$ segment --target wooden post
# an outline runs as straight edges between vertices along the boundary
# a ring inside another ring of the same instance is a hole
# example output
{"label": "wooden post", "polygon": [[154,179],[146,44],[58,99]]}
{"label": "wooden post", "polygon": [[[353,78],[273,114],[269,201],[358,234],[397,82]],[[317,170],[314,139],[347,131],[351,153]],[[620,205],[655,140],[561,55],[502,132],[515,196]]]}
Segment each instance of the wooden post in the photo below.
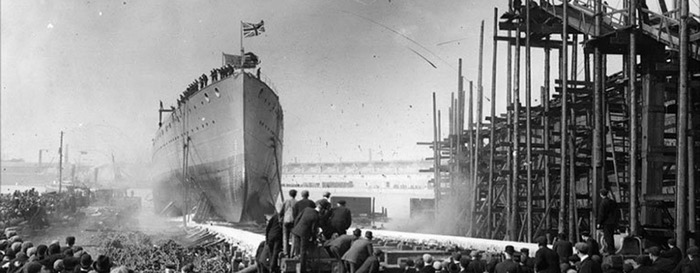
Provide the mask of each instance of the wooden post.
{"label": "wooden post", "polygon": [[[550,73],[550,56],[551,50],[549,46],[549,38],[547,36],[544,51],[545,55],[544,68],[544,85],[542,89],[542,96],[543,114],[542,118],[543,132],[543,144],[545,153],[544,154],[544,176],[545,200],[545,211],[548,211],[551,205],[551,190],[550,171],[549,164],[550,160],[547,152],[551,150],[550,143],[549,105]],[[551,218],[548,212],[545,216],[545,230],[549,230],[551,227]]]}
{"label": "wooden post", "polygon": [[495,105],[496,101],[496,85],[497,63],[497,40],[496,40],[498,29],[497,30],[498,18],[498,9],[494,8],[493,42],[492,60],[491,103],[491,111],[490,115],[491,123],[489,144],[490,148],[489,159],[488,196],[487,198],[488,202],[487,213],[487,238],[492,238],[493,230],[496,228],[492,226],[492,218],[494,199],[493,186],[494,174],[495,170],[494,169],[495,145],[496,115]]}
{"label": "wooden post", "polygon": [[526,19],[525,64],[525,85],[526,93],[525,91],[526,109],[526,160],[525,160],[527,175],[526,182],[527,204],[526,219],[527,233],[525,242],[532,242],[533,231],[532,216],[533,209],[532,206],[532,189],[533,185],[532,180],[532,137],[531,118],[532,120],[531,111],[531,57],[530,34],[530,5],[531,1],[525,1]]}
{"label": "wooden post", "polygon": [[[601,186],[605,187],[605,175],[603,167],[605,163],[605,152],[603,143],[604,139],[604,123],[603,125],[604,108],[603,103],[604,91],[602,87],[603,78],[602,69],[602,55],[600,50],[597,46],[594,48],[593,81],[593,119],[594,123],[593,136],[592,167],[592,183],[591,187],[593,208],[591,215],[591,234],[595,234],[595,225],[597,221],[598,202],[599,202],[598,193]],[[594,35],[597,39],[601,34],[602,12],[602,0],[596,0],[595,5],[595,20]]]}
{"label": "wooden post", "polygon": [[[484,20],[481,21],[479,48],[478,79],[477,89],[476,118],[476,134],[475,153],[473,182],[476,187],[479,183],[480,179],[478,168],[480,159],[480,154],[483,142],[481,136],[481,131],[483,115],[483,86],[482,82],[483,74],[483,48],[484,26]],[[474,224],[475,218],[470,220],[469,236],[473,236],[474,232]],[[477,196],[475,195],[473,204],[477,200]],[[472,210],[477,209],[473,205]]]}
{"label": "wooden post", "polygon": [[[507,74],[506,72],[507,79],[506,83],[507,95],[507,137],[508,143],[513,143],[513,113],[512,106],[513,108],[512,95],[513,91],[512,86],[512,78],[513,74],[512,65],[512,45],[509,39],[512,37],[512,33],[509,29],[508,34],[509,42],[507,42]],[[517,227],[513,221],[514,207],[516,205],[513,201],[513,191],[512,193],[514,177],[511,172],[507,175],[506,196],[506,218],[507,226],[506,239],[514,240],[514,234],[517,234]],[[507,145],[507,170],[513,170],[513,145]]]}
{"label": "wooden post", "polygon": [[[629,36],[628,77],[629,104],[630,108],[630,158],[629,162],[630,192],[630,232],[633,236],[638,234],[636,229],[638,220],[637,215],[637,171],[637,141],[638,135],[637,130],[637,116],[638,114],[636,80],[637,75],[636,68],[636,45],[635,28],[631,29]],[[636,25],[636,0],[630,0],[629,13],[629,25]]]}
{"label": "wooden post", "polygon": [[[679,87],[678,98],[677,139],[676,178],[677,182],[676,189],[676,217],[675,230],[678,247],[684,253],[688,245],[687,240],[688,221],[695,221],[696,215],[688,215],[688,150],[688,94],[688,43],[688,14],[688,0],[682,0],[680,4],[680,57]],[[692,205],[694,208],[696,200],[692,200]],[[690,147],[695,147],[694,142]]]}
{"label": "wooden post", "polygon": [[513,145],[513,151],[512,188],[512,210],[511,219],[512,223],[511,230],[511,240],[515,241],[519,241],[518,230],[518,215],[519,211],[518,196],[520,160],[519,154],[520,152],[520,132],[519,128],[520,114],[520,100],[519,96],[520,92],[520,60],[521,32],[520,28],[521,22],[518,20],[516,28],[515,47],[515,58],[513,95],[513,137],[512,141]]}
{"label": "wooden post", "polygon": [[[568,96],[568,43],[568,2],[564,2],[563,8],[562,37],[561,61],[560,66],[561,88],[561,109],[560,132],[560,204],[558,227],[560,233],[564,233],[565,228],[564,226],[566,214],[567,202],[566,195],[567,159],[566,155],[567,147],[567,123],[568,119],[567,114],[568,108],[567,104]],[[569,238],[571,242],[577,241],[572,235],[574,231],[569,231]]]}
{"label": "wooden post", "polygon": [[[572,106],[569,110],[571,114],[569,118],[570,122],[567,132],[570,144],[568,152],[569,158],[569,163],[568,167],[569,175],[569,222],[570,237],[578,238],[577,234],[578,230],[577,225],[577,208],[576,195],[577,191],[576,187],[575,158],[576,152],[575,141],[576,139],[574,126],[576,126],[576,117]],[[573,38],[571,65],[571,78],[575,83],[577,80],[577,55],[578,34],[574,34],[572,38]],[[570,100],[571,105],[575,105],[575,94],[568,95],[568,100]]]}
{"label": "wooden post", "polygon": [[440,174],[440,162],[439,155],[440,157],[439,144],[439,138],[438,125],[439,127],[438,118],[438,114],[436,104],[436,94],[437,93],[433,92],[433,123],[434,139],[433,143],[434,157],[433,155],[434,163],[434,195],[435,193],[434,202],[434,211],[436,218],[439,207],[439,202],[440,196],[439,197]]}

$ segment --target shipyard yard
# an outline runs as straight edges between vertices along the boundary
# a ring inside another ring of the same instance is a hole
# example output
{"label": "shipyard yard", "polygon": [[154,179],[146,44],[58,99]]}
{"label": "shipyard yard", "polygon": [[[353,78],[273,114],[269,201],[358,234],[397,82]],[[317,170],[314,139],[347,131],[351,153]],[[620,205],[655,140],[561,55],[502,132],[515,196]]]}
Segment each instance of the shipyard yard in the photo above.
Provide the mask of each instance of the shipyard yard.
{"label": "shipyard yard", "polygon": [[0,273],[31,272],[147,272],[510,273],[700,273],[700,177],[700,142],[693,137],[700,132],[700,5],[696,0],[451,1],[436,3],[364,0],[334,2],[311,0],[300,3],[276,1],[197,2],[159,1],[97,1],[63,3],[1,2],[1,50]]}

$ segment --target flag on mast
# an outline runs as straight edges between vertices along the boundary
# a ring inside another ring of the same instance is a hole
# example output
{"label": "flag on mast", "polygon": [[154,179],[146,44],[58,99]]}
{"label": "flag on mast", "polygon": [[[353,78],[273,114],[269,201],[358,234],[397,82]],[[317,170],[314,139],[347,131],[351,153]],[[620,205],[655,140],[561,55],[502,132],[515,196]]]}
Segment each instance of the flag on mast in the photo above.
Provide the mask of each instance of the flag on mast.
{"label": "flag on mast", "polygon": [[264,23],[265,22],[261,20],[261,22],[256,24],[252,23],[242,22],[243,36],[246,37],[252,37],[257,36],[265,32]]}

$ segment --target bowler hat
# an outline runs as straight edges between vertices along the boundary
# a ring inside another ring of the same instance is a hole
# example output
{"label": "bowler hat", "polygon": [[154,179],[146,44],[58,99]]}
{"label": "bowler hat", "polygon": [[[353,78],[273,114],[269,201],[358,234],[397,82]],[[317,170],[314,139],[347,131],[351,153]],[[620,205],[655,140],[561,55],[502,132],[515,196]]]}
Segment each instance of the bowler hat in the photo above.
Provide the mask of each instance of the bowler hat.
{"label": "bowler hat", "polygon": [[514,246],[510,245],[507,245],[505,248],[505,252],[509,254],[513,254],[515,251]]}

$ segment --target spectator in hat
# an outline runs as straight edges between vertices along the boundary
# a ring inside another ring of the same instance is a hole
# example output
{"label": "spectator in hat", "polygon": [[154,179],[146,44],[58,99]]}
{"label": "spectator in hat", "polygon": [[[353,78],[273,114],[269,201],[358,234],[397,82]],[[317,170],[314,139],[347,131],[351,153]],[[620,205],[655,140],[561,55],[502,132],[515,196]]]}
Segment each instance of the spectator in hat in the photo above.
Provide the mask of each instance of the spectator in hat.
{"label": "spectator in hat", "polygon": [[496,264],[495,268],[495,272],[498,273],[520,273],[520,269],[519,266],[513,259],[515,251],[514,247],[511,245],[507,245],[504,252],[505,258],[504,260],[497,264]]}
{"label": "spectator in hat", "polygon": [[331,210],[330,221],[329,219],[330,225],[334,230],[334,231],[340,235],[346,234],[347,230],[352,224],[352,220],[351,211],[345,206],[347,201],[343,200],[339,200],[336,207]]}
{"label": "spectator in hat", "polygon": [[336,258],[339,262],[341,272],[339,273],[343,273],[348,270],[342,260],[343,255],[349,250],[353,242],[361,237],[361,229],[355,229],[352,235],[345,234],[338,237],[326,243],[326,248],[332,257]]}
{"label": "spectator in hat", "polygon": [[309,199],[309,194],[308,190],[302,190],[301,195],[302,199],[297,201],[294,206],[293,209],[293,214],[295,219],[298,219],[297,218],[304,209],[305,208],[315,208],[316,206],[317,205],[313,201]]}
{"label": "spectator in hat", "polygon": [[686,257],[679,262],[676,266],[672,272],[675,273],[695,273],[700,272],[700,259],[699,254],[698,247],[694,246],[690,246],[686,251]]}
{"label": "spectator in hat", "polygon": [[327,191],[325,193],[324,191],[323,198],[325,199],[330,203],[331,200],[330,199],[331,193]]}
{"label": "spectator in hat", "polygon": [[93,268],[96,273],[109,273],[112,265],[110,260],[108,256],[103,255],[99,255],[97,259],[93,264]]}
{"label": "spectator in hat", "polygon": [[659,247],[655,246],[646,249],[652,262],[652,267],[656,269],[660,273],[671,273],[675,267],[675,263],[671,260],[666,258],[660,257],[661,253]]}
{"label": "spectator in hat", "polygon": [[294,225],[294,221],[295,217],[294,213],[294,209],[296,202],[296,198],[297,192],[294,188],[289,191],[289,199],[285,200],[279,213],[280,217],[280,221],[283,225],[283,250],[285,257],[290,257],[291,252],[289,248],[290,240],[290,233]]}
{"label": "spectator in hat", "polygon": [[534,273],[535,263],[535,259],[530,258],[529,255],[529,249],[527,248],[521,248],[520,251],[520,257],[519,261],[520,269],[521,273]]}
{"label": "spectator in hat", "polygon": [[662,251],[660,257],[667,258],[671,260],[674,264],[678,264],[683,258],[683,256],[680,250],[676,245],[676,241],[674,238],[670,238],[667,242],[669,249],[665,251]]}
{"label": "spectator in hat", "polygon": [[[481,259],[481,252],[479,251],[475,251],[471,253],[472,257],[469,262],[467,267],[466,273],[482,273],[486,271],[485,266],[485,261]],[[461,259],[460,262],[461,264]]]}
{"label": "spectator in hat", "polygon": [[592,260],[589,254],[589,245],[585,243],[577,243],[575,246],[576,251],[576,255],[580,258],[578,273],[602,273],[602,269],[600,264]]}
{"label": "spectator in hat", "polygon": [[[302,272],[306,272],[306,258],[307,252],[316,241],[316,236],[318,232],[319,213],[320,207],[313,208],[311,207],[304,207],[295,220],[295,225],[291,232],[294,237],[294,245],[299,249],[295,252],[299,253],[299,256]],[[307,196],[308,198],[308,191]]]}
{"label": "spectator in hat", "polygon": [[581,235],[583,242],[587,243],[589,247],[588,250],[588,255],[591,256],[600,256],[600,247],[597,241],[591,237],[590,233],[585,231],[581,233]]}
{"label": "spectator in hat", "polygon": [[559,273],[559,258],[558,254],[547,246],[547,238],[541,236],[535,239],[538,245],[538,249],[535,255],[535,264],[534,268],[535,272],[550,273]]}
{"label": "spectator in hat", "polygon": [[568,257],[572,256],[573,254],[573,244],[569,241],[568,240],[566,234],[562,233],[560,233],[559,232],[557,241],[554,242],[553,247],[552,249],[558,254],[560,263],[568,263]]}
{"label": "spectator in hat", "polygon": [[349,273],[355,273],[358,268],[363,264],[366,259],[374,253],[374,250],[372,244],[373,235],[371,231],[367,231],[365,234],[365,238],[359,238],[352,243],[350,249],[343,255],[341,259],[346,263],[346,267],[349,271]]}

